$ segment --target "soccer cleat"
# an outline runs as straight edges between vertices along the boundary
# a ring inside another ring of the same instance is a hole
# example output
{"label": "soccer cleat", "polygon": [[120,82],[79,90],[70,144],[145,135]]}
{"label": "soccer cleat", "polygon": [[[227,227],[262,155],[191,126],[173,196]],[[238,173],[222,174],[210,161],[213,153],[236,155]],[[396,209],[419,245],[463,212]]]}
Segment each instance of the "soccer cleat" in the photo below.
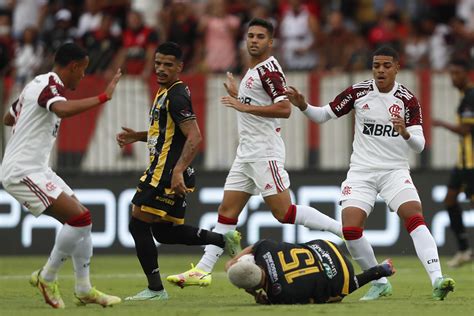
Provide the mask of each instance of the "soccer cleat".
{"label": "soccer cleat", "polygon": [[393,265],[393,263],[391,259],[389,258],[385,260],[379,265],[382,267],[384,271],[384,275],[385,277],[392,276],[396,271]]}
{"label": "soccer cleat", "polygon": [[60,293],[58,283],[58,281],[48,282],[43,279],[40,274],[42,269],[32,272],[29,282],[33,287],[37,287],[43,296],[45,300],[45,302],[54,308],[59,309],[65,308],[65,305]]}
{"label": "soccer cleat", "polygon": [[468,249],[464,251],[459,251],[454,255],[452,259],[447,262],[447,265],[452,268],[456,268],[462,266],[463,264],[471,262],[473,259],[472,249]]}
{"label": "soccer cleat", "polygon": [[377,300],[381,297],[387,296],[391,296],[392,294],[392,287],[389,281],[385,284],[379,283],[374,283],[369,290],[360,300],[363,301]]}
{"label": "soccer cleat", "polygon": [[74,294],[75,298],[75,304],[78,306],[84,306],[88,304],[98,304],[103,307],[107,307],[115,305],[121,303],[121,299],[119,297],[106,294],[100,291],[93,287],[89,292],[83,295]]}
{"label": "soccer cleat", "polygon": [[241,239],[241,233],[237,231],[233,230],[224,234],[224,239],[225,243],[224,252],[228,254],[232,258],[242,251],[240,243]]}
{"label": "soccer cleat", "polygon": [[169,282],[182,288],[186,286],[198,286],[205,287],[210,285],[212,280],[211,272],[206,272],[202,270],[195,267],[191,263],[191,269],[187,271],[180,274],[175,275],[171,275],[166,278],[168,282]]}
{"label": "soccer cleat", "polygon": [[432,296],[434,300],[443,300],[447,296],[449,292],[454,292],[455,285],[455,281],[452,278],[445,276],[441,277],[438,277],[435,281],[434,283]]}
{"label": "soccer cleat", "polygon": [[153,300],[157,300],[161,301],[164,300],[168,300],[169,297],[167,291],[164,289],[160,291],[155,291],[148,288],[147,288],[133,296],[127,297],[126,296],[125,301],[138,301]]}

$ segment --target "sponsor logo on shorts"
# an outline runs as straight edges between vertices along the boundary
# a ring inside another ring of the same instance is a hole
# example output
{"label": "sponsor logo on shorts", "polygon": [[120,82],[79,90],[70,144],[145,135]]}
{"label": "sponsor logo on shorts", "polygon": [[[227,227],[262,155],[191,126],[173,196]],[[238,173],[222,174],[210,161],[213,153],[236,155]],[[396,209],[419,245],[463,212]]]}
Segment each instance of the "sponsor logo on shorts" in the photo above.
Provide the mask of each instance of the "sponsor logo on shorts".
{"label": "sponsor logo on shorts", "polygon": [[273,188],[273,186],[271,184],[267,183],[264,189],[265,190],[269,190]]}
{"label": "sponsor logo on shorts", "polygon": [[342,195],[346,196],[351,194],[352,190],[352,187],[348,186],[345,186],[342,191]]}
{"label": "sponsor logo on shorts", "polygon": [[175,203],[176,202],[172,199],[159,196],[155,196],[157,197],[155,199],[166,204],[170,205],[174,205]]}
{"label": "sponsor logo on shorts", "polygon": [[47,184],[46,182],[46,187],[47,191],[52,191],[56,189],[57,187],[54,183],[50,182],[48,182]]}
{"label": "sponsor logo on shorts", "polygon": [[25,201],[23,204],[23,205],[25,208],[29,209],[31,205],[27,202]]}

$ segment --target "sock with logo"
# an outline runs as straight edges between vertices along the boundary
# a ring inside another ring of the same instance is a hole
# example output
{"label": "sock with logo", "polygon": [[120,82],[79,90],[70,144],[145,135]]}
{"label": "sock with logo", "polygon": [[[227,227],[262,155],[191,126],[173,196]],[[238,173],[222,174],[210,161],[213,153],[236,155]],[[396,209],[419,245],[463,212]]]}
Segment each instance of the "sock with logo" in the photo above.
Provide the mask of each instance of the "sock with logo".
{"label": "sock with logo", "polygon": [[[213,268],[222,254],[223,254],[223,248],[212,245],[207,245],[205,248],[205,252],[198,264],[197,263],[196,268],[200,269],[207,272],[212,272]],[[223,235],[229,231],[236,229],[237,223],[237,219],[233,219],[220,215],[218,216],[218,222],[212,232],[218,233]]]}
{"label": "sock with logo", "polygon": [[450,220],[450,227],[456,238],[457,243],[459,251],[466,251],[469,247],[468,235],[466,232],[462,217],[462,209],[459,204],[456,204],[447,208]]}
{"label": "sock with logo", "polygon": [[309,206],[301,205],[291,205],[288,210],[284,221],[287,223],[291,223],[303,225],[308,228],[316,230],[327,231],[331,232],[341,238],[342,238],[342,224],[339,222],[315,209]]}
{"label": "sock with logo", "polygon": [[129,225],[129,229],[135,242],[135,247],[137,256],[148,281],[148,288],[151,290],[158,291],[163,290],[163,287],[159,271],[158,260],[158,252],[154,242],[150,224],[142,221],[136,218],[132,217]]}
{"label": "sock with logo", "polygon": [[423,216],[420,214],[416,214],[405,220],[405,226],[413,241],[416,252],[418,257],[422,263],[430,278],[433,285],[437,278],[442,276],[441,266],[440,265],[437,247],[434,239],[426,226]]}
{"label": "sock with logo", "polygon": [[[368,241],[363,234],[363,228],[357,227],[343,227],[343,232],[346,246],[353,259],[357,262],[363,271],[368,271],[369,269],[378,265],[373,249]],[[389,281],[384,277],[383,277],[373,282],[376,283],[380,283],[384,284]]]}
{"label": "sock with logo", "polygon": [[158,242],[165,244],[173,244],[196,245],[206,245],[211,244],[223,248],[225,245],[223,235],[221,234],[198,228],[193,226],[185,225],[174,225],[171,223],[153,223],[152,228],[153,235]]}

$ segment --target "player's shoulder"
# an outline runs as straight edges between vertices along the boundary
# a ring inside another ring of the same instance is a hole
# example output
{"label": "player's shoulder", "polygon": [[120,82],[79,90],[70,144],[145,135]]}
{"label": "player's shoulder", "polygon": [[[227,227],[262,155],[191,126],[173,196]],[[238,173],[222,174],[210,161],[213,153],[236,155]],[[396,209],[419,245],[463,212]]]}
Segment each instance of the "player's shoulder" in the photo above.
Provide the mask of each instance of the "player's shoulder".
{"label": "player's shoulder", "polygon": [[283,71],[279,63],[275,57],[271,56],[256,66],[255,68],[261,77],[264,77],[271,73],[279,73],[283,74]]}
{"label": "player's shoulder", "polygon": [[183,98],[190,99],[191,95],[190,89],[189,88],[184,82],[180,80],[174,84],[168,89],[168,93],[167,94],[169,99],[179,98]]}
{"label": "player's shoulder", "polygon": [[405,102],[412,102],[417,100],[415,96],[408,88],[401,84],[398,84],[398,86],[393,95],[397,98]]}
{"label": "player's shoulder", "polygon": [[355,96],[356,99],[364,96],[368,94],[369,92],[374,91],[374,82],[371,78],[367,80],[361,81],[352,85],[346,89],[346,93],[347,92]]}

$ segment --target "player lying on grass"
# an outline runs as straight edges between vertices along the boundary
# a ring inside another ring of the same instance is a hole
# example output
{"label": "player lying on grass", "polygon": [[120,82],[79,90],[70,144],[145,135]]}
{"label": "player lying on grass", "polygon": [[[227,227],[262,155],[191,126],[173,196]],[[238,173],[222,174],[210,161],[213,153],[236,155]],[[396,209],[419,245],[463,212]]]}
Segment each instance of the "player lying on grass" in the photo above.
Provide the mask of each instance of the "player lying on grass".
{"label": "player lying on grass", "polygon": [[234,258],[226,263],[226,269],[230,282],[238,288],[242,288],[248,293],[255,297],[256,302],[262,304],[299,304],[339,302],[347,295],[373,280],[393,275],[395,271],[390,258],[356,276],[351,262],[344,256],[336,245],[329,241],[323,240],[315,240],[300,244],[296,244],[266,240],[261,240],[255,244],[247,247]]}

